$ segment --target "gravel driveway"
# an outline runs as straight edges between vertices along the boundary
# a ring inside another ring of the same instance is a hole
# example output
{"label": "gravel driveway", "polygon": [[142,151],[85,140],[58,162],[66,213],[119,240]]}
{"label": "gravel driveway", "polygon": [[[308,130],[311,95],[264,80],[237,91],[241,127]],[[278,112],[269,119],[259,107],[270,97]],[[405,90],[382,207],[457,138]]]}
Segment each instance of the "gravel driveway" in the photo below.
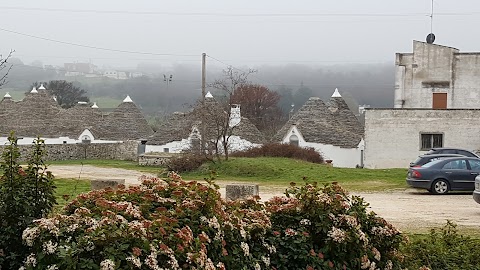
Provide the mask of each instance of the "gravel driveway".
{"label": "gravel driveway", "polygon": [[[369,192],[353,193],[351,194],[362,196],[370,205],[370,209],[402,230],[424,231],[433,226],[441,226],[445,224],[447,219],[453,221],[463,227],[476,228],[480,228],[480,205],[473,200],[471,193],[457,193],[445,195],[432,195],[425,191],[421,190],[408,189],[404,191],[380,192]],[[145,173],[130,170],[111,168],[103,168],[86,165],[82,166],[78,165],[70,165],[66,166],[56,165],[51,165],[48,169],[52,171],[55,176],[61,178],[73,178],[78,179],[80,174],[80,179],[125,179],[126,185],[138,184],[138,177]],[[281,195],[285,188],[283,187],[260,187],[260,197],[265,200],[277,195]],[[220,191],[224,197],[225,191],[225,185],[229,182],[221,181],[217,181],[221,188]]]}

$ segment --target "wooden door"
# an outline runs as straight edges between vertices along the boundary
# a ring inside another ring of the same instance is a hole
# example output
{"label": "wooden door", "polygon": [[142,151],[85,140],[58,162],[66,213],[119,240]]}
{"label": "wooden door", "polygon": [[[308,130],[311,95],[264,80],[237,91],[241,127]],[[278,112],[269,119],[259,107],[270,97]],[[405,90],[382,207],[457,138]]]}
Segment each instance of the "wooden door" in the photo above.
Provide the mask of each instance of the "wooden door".
{"label": "wooden door", "polygon": [[446,109],[447,107],[447,93],[433,93],[433,101],[432,108],[435,109]]}

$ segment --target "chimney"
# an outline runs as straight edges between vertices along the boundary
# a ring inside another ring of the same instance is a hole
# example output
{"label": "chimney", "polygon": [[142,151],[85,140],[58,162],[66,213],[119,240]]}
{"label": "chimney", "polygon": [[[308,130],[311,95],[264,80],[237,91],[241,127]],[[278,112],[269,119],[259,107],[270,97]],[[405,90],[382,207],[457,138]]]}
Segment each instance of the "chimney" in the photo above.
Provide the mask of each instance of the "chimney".
{"label": "chimney", "polygon": [[233,127],[239,124],[241,120],[240,105],[241,104],[232,104],[231,106],[231,110],[229,124],[230,127]]}

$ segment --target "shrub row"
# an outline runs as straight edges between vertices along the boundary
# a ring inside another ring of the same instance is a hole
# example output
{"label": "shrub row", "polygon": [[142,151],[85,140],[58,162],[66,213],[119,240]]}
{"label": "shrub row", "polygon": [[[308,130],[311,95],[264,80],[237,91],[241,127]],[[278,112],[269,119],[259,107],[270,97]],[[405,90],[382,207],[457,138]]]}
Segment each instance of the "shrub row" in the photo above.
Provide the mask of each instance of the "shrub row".
{"label": "shrub row", "polygon": [[300,187],[292,186],[285,197],[276,197],[264,204],[254,198],[242,201],[226,201],[221,198],[217,186],[210,182],[206,185],[195,182],[185,182],[176,173],[170,173],[170,178],[164,180],[151,177],[143,177],[141,186],[121,187],[117,190],[94,191],[79,196],[66,207],[64,213],[36,220],[34,226],[23,231],[23,241],[31,251],[24,261],[24,268],[29,269],[76,269],[80,268],[99,269],[347,269],[400,269],[400,258],[398,250],[403,237],[393,226],[372,212],[367,212],[367,205],[361,198],[349,195],[338,184],[321,187],[314,184],[308,184]]}
{"label": "shrub row", "polygon": [[208,161],[208,158],[203,155],[190,153],[187,153],[170,159],[166,165],[169,171],[173,171],[179,173],[193,171],[197,169],[203,164]]}
{"label": "shrub row", "polygon": [[279,157],[292,158],[306,161],[314,163],[323,163],[324,161],[322,156],[312,148],[303,148],[295,145],[289,144],[272,143],[268,144],[265,144],[261,146],[245,150],[232,153],[231,156],[238,157]]}

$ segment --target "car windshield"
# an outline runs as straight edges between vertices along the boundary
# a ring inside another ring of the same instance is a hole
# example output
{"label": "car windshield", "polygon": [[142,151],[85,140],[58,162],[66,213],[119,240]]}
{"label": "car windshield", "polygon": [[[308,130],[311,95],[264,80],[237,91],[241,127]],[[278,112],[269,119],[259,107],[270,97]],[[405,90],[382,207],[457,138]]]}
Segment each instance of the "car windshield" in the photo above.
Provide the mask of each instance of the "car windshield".
{"label": "car windshield", "polygon": [[422,156],[420,156],[413,162],[411,163],[413,164],[417,164],[422,160]]}
{"label": "car windshield", "polygon": [[437,159],[439,160],[435,160],[430,162],[423,165],[422,167],[431,167],[431,166],[436,164],[444,160],[440,159]]}

